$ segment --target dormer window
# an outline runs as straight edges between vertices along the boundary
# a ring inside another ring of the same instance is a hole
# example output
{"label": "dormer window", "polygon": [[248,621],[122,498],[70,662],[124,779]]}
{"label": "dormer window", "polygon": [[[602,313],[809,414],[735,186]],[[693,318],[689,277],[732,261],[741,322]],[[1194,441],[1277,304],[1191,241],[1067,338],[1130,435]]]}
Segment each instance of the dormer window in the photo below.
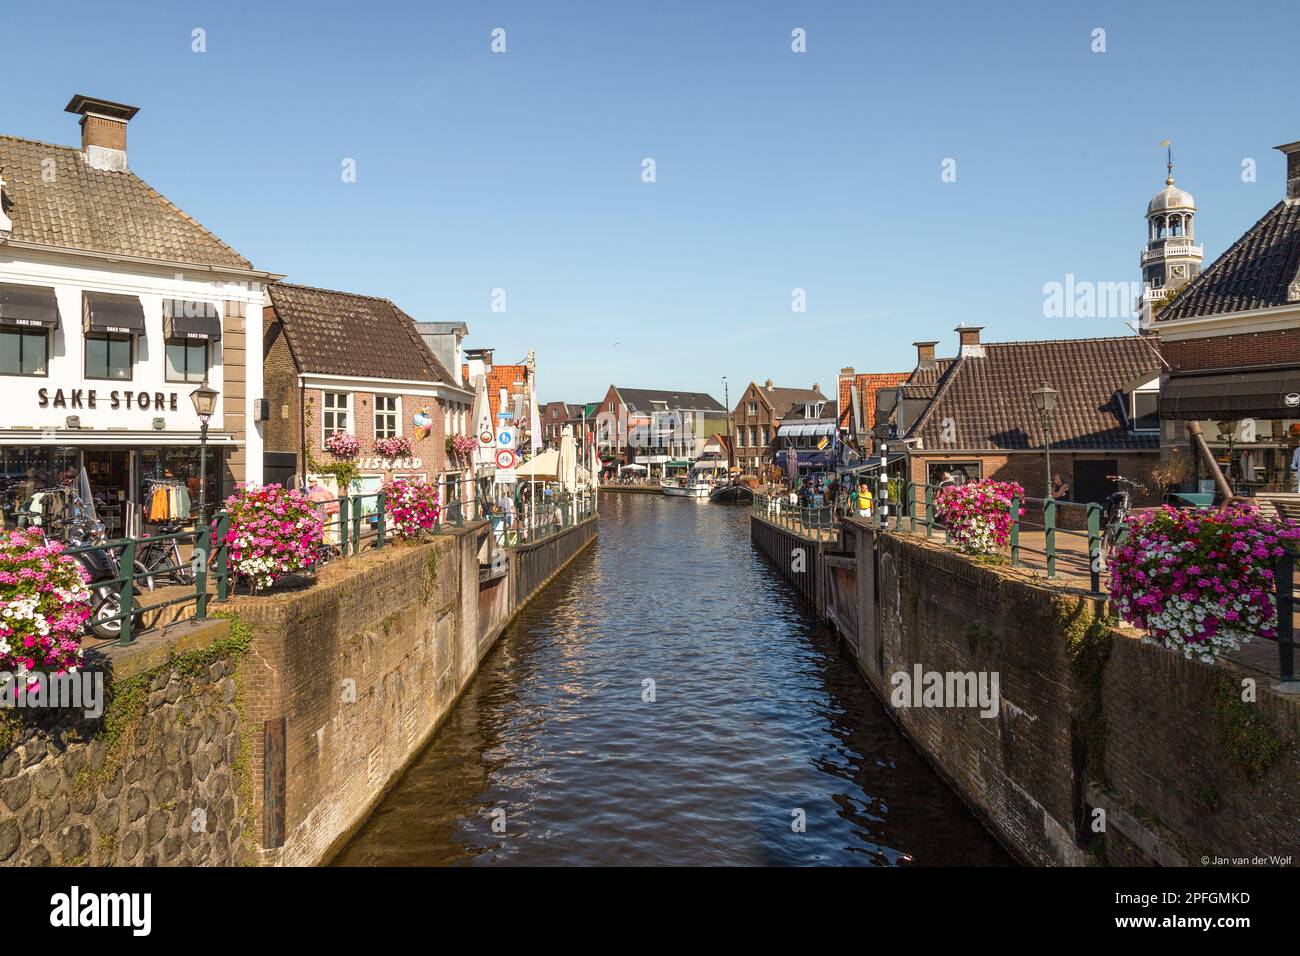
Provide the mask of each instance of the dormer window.
{"label": "dormer window", "polygon": [[1127,397],[1127,413],[1130,429],[1136,432],[1158,432],[1160,428],[1159,401],[1159,378],[1157,377],[1131,391]]}

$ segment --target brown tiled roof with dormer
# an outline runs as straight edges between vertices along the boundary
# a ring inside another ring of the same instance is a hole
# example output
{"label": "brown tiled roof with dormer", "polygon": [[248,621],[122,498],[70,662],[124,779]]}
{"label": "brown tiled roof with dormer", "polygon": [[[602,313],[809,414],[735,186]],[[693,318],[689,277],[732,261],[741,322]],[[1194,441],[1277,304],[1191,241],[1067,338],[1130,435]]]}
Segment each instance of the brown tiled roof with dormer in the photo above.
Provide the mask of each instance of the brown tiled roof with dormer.
{"label": "brown tiled roof with dormer", "polygon": [[412,318],[388,299],[283,283],[272,283],[268,288],[274,313],[281,323],[299,372],[456,385],[454,380],[415,329]]}
{"label": "brown tiled roof with dormer", "polygon": [[96,169],[87,163],[80,149],[0,135],[0,164],[4,186],[4,209],[12,221],[11,241],[179,264],[192,264],[242,271],[253,270],[251,263],[131,172]]}
{"label": "brown tiled roof with dormer", "polygon": [[1043,448],[1043,433],[1029,394],[1043,382],[1058,391],[1051,435],[1053,449],[1092,450],[1153,450],[1159,447],[1158,433],[1135,433],[1130,429],[1123,398],[1124,392],[1160,370],[1150,342],[1130,337],[987,343],[953,361],[934,398],[908,435],[921,438],[923,450],[1019,450]]}

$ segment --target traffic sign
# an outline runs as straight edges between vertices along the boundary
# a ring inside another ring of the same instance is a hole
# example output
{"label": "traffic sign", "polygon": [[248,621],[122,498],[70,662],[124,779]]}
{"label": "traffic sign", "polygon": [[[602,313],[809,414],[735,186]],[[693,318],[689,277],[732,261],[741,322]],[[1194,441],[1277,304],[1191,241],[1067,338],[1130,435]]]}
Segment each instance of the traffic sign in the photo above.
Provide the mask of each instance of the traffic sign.
{"label": "traffic sign", "polygon": [[496,454],[496,464],[499,469],[513,469],[515,465],[515,453],[507,448],[500,448]]}

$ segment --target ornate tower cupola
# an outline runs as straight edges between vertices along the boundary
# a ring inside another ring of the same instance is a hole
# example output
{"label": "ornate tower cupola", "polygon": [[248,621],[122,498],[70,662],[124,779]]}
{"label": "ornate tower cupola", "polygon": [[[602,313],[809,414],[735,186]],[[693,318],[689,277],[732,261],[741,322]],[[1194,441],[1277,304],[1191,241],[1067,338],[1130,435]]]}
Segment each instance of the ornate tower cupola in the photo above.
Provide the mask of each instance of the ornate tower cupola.
{"label": "ornate tower cupola", "polygon": [[[1141,255],[1141,265],[1144,284],[1151,299],[1162,300],[1201,273],[1203,246],[1194,243],[1194,221],[1196,210],[1193,195],[1175,186],[1171,148],[1167,153],[1167,177],[1165,187],[1151,199],[1146,214],[1148,226],[1148,242]],[[1167,140],[1163,145],[1170,147]]]}

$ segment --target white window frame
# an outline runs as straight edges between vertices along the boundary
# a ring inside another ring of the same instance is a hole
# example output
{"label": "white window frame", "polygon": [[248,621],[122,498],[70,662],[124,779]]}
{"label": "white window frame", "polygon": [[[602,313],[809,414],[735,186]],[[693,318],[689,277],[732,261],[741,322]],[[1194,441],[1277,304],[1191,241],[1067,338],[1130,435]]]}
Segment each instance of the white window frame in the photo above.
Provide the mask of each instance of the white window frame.
{"label": "white window frame", "polygon": [[[373,421],[374,438],[378,439],[382,437],[397,437],[402,435],[402,400],[400,395],[388,393],[376,393],[374,396]],[[380,414],[393,416],[395,430],[392,436],[380,436],[379,431],[379,418]],[[380,412],[379,403],[381,399],[387,400],[391,399],[395,402],[393,411]]]}
{"label": "white window frame", "polygon": [[[355,435],[355,421],[353,397],[353,393],[331,390],[322,390],[321,438],[322,442],[333,432],[342,431],[349,435]],[[326,419],[328,415],[336,414],[340,410],[346,414],[346,425],[343,429],[335,428],[331,431],[326,426]],[[345,397],[345,404],[341,407],[327,407],[326,402],[327,396],[340,396]]]}
{"label": "white window frame", "polygon": [[1154,394],[1157,400],[1157,415],[1158,417],[1160,384],[1158,377],[1145,384],[1134,389],[1128,394],[1127,399],[1130,430],[1135,433],[1142,434],[1157,434],[1161,431],[1158,423],[1154,428],[1138,428],[1138,417],[1136,410],[1136,397],[1139,393]]}

